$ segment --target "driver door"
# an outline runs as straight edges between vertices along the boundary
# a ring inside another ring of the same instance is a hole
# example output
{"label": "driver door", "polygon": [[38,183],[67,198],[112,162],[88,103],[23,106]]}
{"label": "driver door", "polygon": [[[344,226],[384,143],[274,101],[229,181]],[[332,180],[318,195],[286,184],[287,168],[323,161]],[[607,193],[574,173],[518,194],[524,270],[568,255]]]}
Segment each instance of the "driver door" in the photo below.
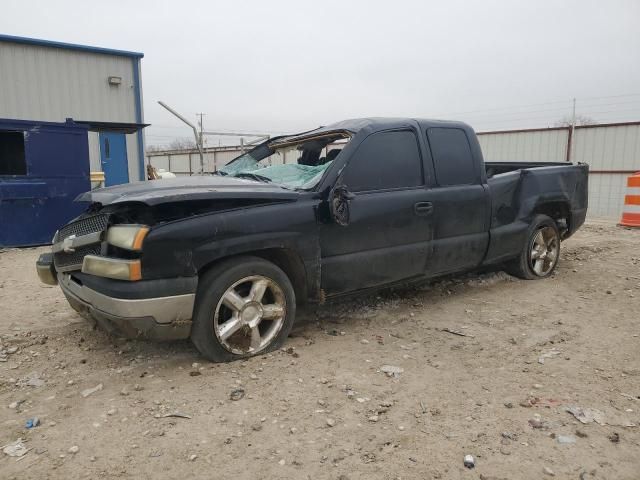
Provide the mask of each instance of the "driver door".
{"label": "driver door", "polygon": [[345,186],[353,196],[349,205],[349,223],[344,227],[334,222],[320,225],[321,259],[322,263],[321,284],[326,294],[333,295],[387,284],[424,275],[426,266],[429,243],[433,237],[432,208],[424,179],[423,164],[416,134],[413,130],[395,130],[375,133],[367,137],[349,159],[339,182]]}

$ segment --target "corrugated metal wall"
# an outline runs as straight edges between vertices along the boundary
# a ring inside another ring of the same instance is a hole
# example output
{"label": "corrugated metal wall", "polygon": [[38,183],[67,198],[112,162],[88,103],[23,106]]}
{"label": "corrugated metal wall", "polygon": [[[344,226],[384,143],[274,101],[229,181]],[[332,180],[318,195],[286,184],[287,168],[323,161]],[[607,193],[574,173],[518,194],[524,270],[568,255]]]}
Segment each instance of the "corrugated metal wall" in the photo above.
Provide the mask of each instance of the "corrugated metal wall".
{"label": "corrugated metal wall", "polygon": [[[598,126],[580,126],[575,128],[572,144],[571,161],[588,163],[590,167],[589,190],[589,215],[596,216],[620,217],[624,201],[626,178],[634,171],[640,171],[640,123],[635,122],[623,124],[614,124]],[[558,129],[487,132],[478,133],[478,136],[486,161],[566,161],[569,136],[569,128]]]}
{"label": "corrugated metal wall", "polygon": [[513,158],[523,162],[538,161],[543,158],[547,161],[565,161],[567,152],[568,130],[551,130],[547,131],[534,131],[530,132],[520,131],[511,133],[489,134],[478,135],[479,141],[487,161],[514,161]]}
{"label": "corrugated metal wall", "polygon": [[[132,59],[128,57],[0,41],[0,118],[61,122],[66,119],[136,123],[135,96]],[[134,180],[139,178],[138,141],[136,134],[126,135],[129,166],[129,179]],[[91,168],[100,164],[99,149],[90,148]],[[118,87],[109,85],[107,79],[110,75],[122,77],[122,84]],[[90,139],[90,145],[97,141]]]}

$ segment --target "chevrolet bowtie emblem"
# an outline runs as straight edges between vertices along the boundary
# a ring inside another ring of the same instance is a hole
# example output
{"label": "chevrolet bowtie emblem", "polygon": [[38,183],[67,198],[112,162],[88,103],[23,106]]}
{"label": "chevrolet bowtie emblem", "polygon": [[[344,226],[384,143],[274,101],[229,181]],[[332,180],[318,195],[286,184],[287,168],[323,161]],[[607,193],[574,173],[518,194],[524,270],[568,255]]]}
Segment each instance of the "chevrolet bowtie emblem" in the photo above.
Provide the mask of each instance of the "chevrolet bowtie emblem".
{"label": "chevrolet bowtie emblem", "polygon": [[62,247],[64,252],[67,253],[71,253],[75,252],[75,250],[72,245],[73,245],[73,241],[76,237],[76,235],[75,234],[65,238],[62,243]]}

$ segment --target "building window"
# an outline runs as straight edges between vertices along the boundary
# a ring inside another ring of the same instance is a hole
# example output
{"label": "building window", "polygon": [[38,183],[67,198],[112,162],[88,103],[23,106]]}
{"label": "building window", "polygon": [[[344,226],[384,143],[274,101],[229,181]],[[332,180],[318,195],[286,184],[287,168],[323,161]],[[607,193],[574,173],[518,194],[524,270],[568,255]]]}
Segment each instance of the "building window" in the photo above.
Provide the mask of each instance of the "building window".
{"label": "building window", "polygon": [[27,175],[27,169],[25,155],[25,145],[23,132],[9,131],[0,131],[0,175]]}

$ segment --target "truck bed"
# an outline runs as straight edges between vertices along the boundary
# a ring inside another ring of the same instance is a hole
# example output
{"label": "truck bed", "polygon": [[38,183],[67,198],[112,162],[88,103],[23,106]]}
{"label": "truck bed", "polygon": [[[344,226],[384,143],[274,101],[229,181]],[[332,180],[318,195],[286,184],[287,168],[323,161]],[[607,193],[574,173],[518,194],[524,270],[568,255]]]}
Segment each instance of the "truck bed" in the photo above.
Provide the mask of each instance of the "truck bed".
{"label": "truck bed", "polygon": [[485,162],[485,168],[488,178],[501,174],[524,169],[528,169],[546,167],[571,166],[575,164],[564,162]]}

